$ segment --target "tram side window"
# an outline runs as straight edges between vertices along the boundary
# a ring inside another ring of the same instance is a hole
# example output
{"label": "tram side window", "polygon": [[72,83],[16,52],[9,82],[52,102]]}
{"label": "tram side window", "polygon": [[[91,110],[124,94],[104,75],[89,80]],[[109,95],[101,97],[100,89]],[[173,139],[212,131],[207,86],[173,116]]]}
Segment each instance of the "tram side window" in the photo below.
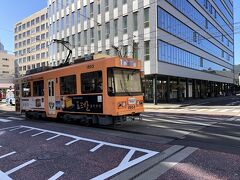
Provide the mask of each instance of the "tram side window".
{"label": "tram side window", "polygon": [[28,83],[23,83],[22,86],[22,97],[30,97],[31,95],[31,86],[30,82],[26,82]]}
{"label": "tram side window", "polygon": [[82,94],[95,93],[102,93],[103,89],[102,91],[102,72],[100,71],[95,71],[97,72],[83,73],[81,75],[81,88]]}
{"label": "tram side window", "polygon": [[37,81],[33,82],[33,96],[44,96],[44,82],[42,79],[41,81]]}
{"label": "tram side window", "polygon": [[76,84],[76,75],[71,75],[69,76],[65,76],[60,78],[60,94],[62,95],[75,94],[77,93]]}

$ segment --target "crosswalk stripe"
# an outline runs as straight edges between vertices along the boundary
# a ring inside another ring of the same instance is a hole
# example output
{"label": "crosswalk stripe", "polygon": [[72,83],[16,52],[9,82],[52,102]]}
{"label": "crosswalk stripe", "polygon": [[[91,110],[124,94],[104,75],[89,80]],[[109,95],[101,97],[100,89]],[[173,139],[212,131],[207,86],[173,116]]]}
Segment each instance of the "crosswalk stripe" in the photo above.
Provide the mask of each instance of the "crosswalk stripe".
{"label": "crosswalk stripe", "polygon": [[220,112],[226,112],[230,110],[228,109],[224,109],[222,110],[218,111]]}
{"label": "crosswalk stripe", "polygon": [[217,111],[219,109],[210,109],[207,111],[212,112]]}
{"label": "crosswalk stripe", "polygon": [[239,113],[240,111],[240,110],[235,110],[232,112],[237,113]]}
{"label": "crosswalk stripe", "polygon": [[201,112],[207,110],[205,109],[199,109],[196,111]]}
{"label": "crosswalk stripe", "polygon": [[0,122],[11,122],[11,120],[4,119],[0,119]]}

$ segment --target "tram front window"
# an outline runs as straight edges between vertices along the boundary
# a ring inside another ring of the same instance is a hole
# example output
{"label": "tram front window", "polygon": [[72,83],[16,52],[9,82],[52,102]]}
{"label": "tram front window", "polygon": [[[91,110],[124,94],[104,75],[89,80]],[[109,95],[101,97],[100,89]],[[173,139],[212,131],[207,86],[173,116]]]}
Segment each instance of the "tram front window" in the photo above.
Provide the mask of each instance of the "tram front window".
{"label": "tram front window", "polygon": [[112,69],[108,69],[108,94],[111,96],[127,96],[142,95],[141,77],[140,72],[139,70],[126,69],[116,68],[110,68]]}

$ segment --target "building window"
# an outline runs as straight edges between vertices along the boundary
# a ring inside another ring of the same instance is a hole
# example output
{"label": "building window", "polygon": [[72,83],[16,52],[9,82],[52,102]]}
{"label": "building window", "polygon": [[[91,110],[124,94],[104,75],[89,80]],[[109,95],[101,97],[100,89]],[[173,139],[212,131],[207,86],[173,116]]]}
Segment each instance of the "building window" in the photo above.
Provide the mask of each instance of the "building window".
{"label": "building window", "polygon": [[75,13],[73,11],[72,16],[72,26],[76,25],[75,24]]}
{"label": "building window", "polygon": [[98,32],[98,41],[101,41],[101,29],[99,27]]}
{"label": "building window", "polygon": [[98,6],[97,4],[98,8],[98,14],[102,13],[101,12],[101,8],[100,1],[98,1]]}
{"label": "building window", "polygon": [[41,27],[41,31],[45,30],[45,24],[42,24]]}
{"label": "building window", "polygon": [[123,33],[126,34],[127,32],[127,16],[124,16],[123,19]]}
{"label": "building window", "polygon": [[128,46],[123,46],[123,56],[126,57],[128,56]]}
{"label": "building window", "polygon": [[62,95],[75,94],[77,93],[76,82],[76,75],[69,75],[71,76],[60,77],[60,94]]}
{"label": "building window", "polygon": [[127,4],[127,0],[121,0],[123,1],[123,5],[126,4]]}
{"label": "building window", "polygon": [[78,19],[77,20],[79,25],[80,23],[80,21],[81,17],[80,19],[81,13],[80,15],[80,11],[79,9],[77,13]]}
{"label": "building window", "polygon": [[72,47],[75,48],[75,35],[76,34],[72,35]]}
{"label": "building window", "polygon": [[106,12],[109,11],[109,0],[105,0],[105,10]]}
{"label": "building window", "polygon": [[118,36],[118,19],[117,19],[115,20],[114,21],[114,36]]}
{"label": "building window", "polygon": [[38,24],[40,22],[40,18],[38,16],[36,19],[36,24]]}
{"label": "building window", "polygon": [[150,27],[149,26],[149,8],[145,8],[147,9],[144,9],[144,28]]}
{"label": "building window", "polygon": [[93,15],[94,11],[93,13],[93,9],[94,5],[93,7],[94,3],[90,3],[90,18],[93,18],[94,13]]}
{"label": "building window", "polygon": [[45,15],[41,15],[41,21],[44,21],[45,19]]}
{"label": "building window", "polygon": [[113,7],[116,8],[117,8],[118,4],[118,0],[114,0],[113,4],[114,2]]}
{"label": "building window", "polygon": [[78,45],[81,46],[81,33],[79,32],[77,36],[78,36]]}
{"label": "building window", "polygon": [[33,20],[31,20],[31,25],[32,27],[35,23],[35,21]]}
{"label": "building window", "polygon": [[109,39],[110,35],[110,23],[109,22],[105,24],[106,29],[105,32],[106,33],[105,36],[106,34],[105,38],[108,39]]}
{"label": "building window", "polygon": [[84,44],[87,45],[87,30],[85,30],[84,33]]}
{"label": "building window", "polygon": [[138,13],[136,12],[134,13],[133,14],[133,31],[137,31],[138,29]]}
{"label": "building window", "polygon": [[133,57],[134,59],[138,59],[138,43],[133,42]]}
{"label": "building window", "polygon": [[67,15],[66,18],[66,27],[69,28],[69,15]]}
{"label": "building window", "polygon": [[149,41],[145,41],[144,44],[144,60],[146,61],[150,60],[150,45]]}
{"label": "building window", "polygon": [[87,19],[87,7],[85,6],[83,7],[83,11],[84,21],[88,20]]}
{"label": "building window", "polygon": [[90,29],[91,43],[94,43],[94,28],[92,28]]}
{"label": "building window", "polygon": [[64,27],[64,18],[61,18],[61,28],[63,31]]}

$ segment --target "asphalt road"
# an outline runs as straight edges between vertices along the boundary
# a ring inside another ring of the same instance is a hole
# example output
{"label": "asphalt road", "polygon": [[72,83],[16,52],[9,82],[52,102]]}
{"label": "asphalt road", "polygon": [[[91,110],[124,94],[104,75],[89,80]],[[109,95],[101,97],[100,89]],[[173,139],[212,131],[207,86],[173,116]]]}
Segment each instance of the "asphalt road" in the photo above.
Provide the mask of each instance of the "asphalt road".
{"label": "asphalt road", "polygon": [[[23,117],[9,111],[0,111],[0,179],[40,179],[157,179],[240,179],[240,117],[237,111],[238,107],[236,102],[240,100],[231,97],[223,102],[222,98],[215,102],[216,105],[223,104],[216,113],[205,111],[207,113],[192,111],[192,107],[188,107],[183,111],[169,111],[163,112],[159,110],[149,110],[143,114],[143,121],[127,122],[121,125],[102,127],[89,127],[75,123],[61,123],[52,121],[40,120],[27,120]],[[230,103],[234,103],[236,113],[226,111],[219,115],[218,111],[226,109],[230,109]],[[203,108],[208,110],[207,105]]]}

